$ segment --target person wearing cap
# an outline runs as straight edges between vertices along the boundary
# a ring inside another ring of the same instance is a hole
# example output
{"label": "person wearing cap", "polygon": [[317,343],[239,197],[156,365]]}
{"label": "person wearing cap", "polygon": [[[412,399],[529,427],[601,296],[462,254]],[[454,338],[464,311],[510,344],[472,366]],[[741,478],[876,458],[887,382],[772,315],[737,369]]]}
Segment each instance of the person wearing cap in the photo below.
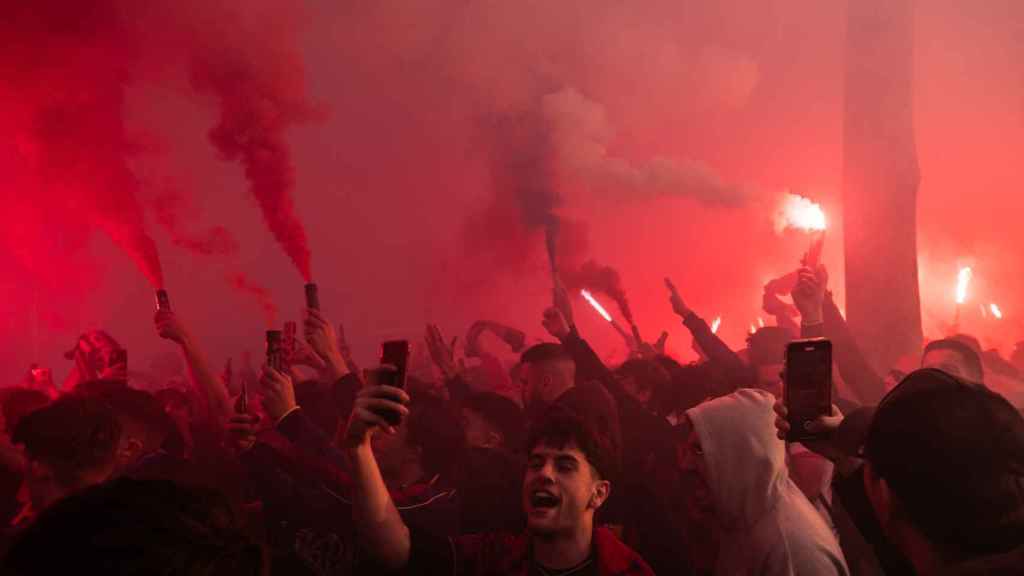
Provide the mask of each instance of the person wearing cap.
{"label": "person wearing cap", "polygon": [[714,533],[717,537],[717,557],[707,558],[707,565],[699,567],[717,574],[845,575],[850,573],[838,543],[829,527],[804,494],[790,478],[786,463],[784,444],[772,434],[772,395],[764,390],[742,389],[729,395],[705,402],[689,410],[678,431],[677,458],[687,496],[685,508],[690,522],[689,534]]}
{"label": "person wearing cap", "polygon": [[[938,369],[926,368],[911,373],[875,407],[862,409],[846,417],[823,417],[813,424],[823,439],[807,445],[835,460],[844,474],[835,483],[836,491],[876,553],[886,573],[951,574],[1019,574],[1024,563],[1024,418],[1006,399],[976,383],[969,382]],[[789,431],[784,405],[776,404],[776,426],[781,437]]]}

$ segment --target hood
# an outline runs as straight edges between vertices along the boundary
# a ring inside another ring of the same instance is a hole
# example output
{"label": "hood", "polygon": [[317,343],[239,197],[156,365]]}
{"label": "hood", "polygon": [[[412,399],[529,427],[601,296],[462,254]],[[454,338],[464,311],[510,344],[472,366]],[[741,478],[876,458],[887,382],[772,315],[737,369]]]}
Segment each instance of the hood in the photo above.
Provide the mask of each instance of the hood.
{"label": "hood", "polygon": [[775,506],[788,479],[786,468],[784,443],[775,436],[773,404],[776,398],[764,390],[742,389],[729,395],[706,402],[686,412],[700,441],[709,475],[708,480],[722,524],[727,529],[750,528]]}

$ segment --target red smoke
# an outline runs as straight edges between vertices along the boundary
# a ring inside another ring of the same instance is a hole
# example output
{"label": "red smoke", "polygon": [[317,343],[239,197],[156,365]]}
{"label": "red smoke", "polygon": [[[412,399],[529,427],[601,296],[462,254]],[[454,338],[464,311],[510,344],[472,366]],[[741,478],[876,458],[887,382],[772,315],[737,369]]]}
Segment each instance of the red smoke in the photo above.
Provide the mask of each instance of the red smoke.
{"label": "red smoke", "polygon": [[255,298],[263,311],[267,327],[271,328],[277,325],[278,310],[269,291],[265,288],[250,281],[245,274],[239,272],[230,274],[226,278],[231,285],[238,290],[248,294]]}
{"label": "red smoke", "polygon": [[[35,222],[54,235],[63,234],[62,225],[72,220],[104,231],[132,259],[155,288],[163,285],[162,269],[155,244],[148,234],[137,195],[140,185],[126,163],[135,150],[127,135],[124,120],[125,87],[131,82],[135,68],[138,38],[126,29],[115,1],[82,3],[47,0],[32,3],[8,2],[2,8],[5,15],[0,25],[0,34],[5,40],[5,49],[0,56],[5,81],[0,91],[4,132],[16,141],[16,173],[4,176],[18,187],[17,194],[46,209],[47,215]],[[7,212],[10,219],[20,219],[19,212]],[[66,247],[73,252],[81,245]]]}
{"label": "red smoke", "polygon": [[288,126],[310,120],[314,112],[305,100],[301,59],[296,55],[287,54],[282,62],[252,61],[246,54],[219,51],[195,54],[191,63],[191,79],[195,90],[216,97],[220,110],[219,122],[209,133],[210,140],[226,160],[237,161],[242,164],[253,195],[259,204],[266,224],[306,281],[311,281],[311,258],[305,229],[295,212],[293,196],[295,185],[295,171],[285,133]]}
{"label": "red smoke", "polygon": [[188,199],[176,191],[168,190],[158,196],[154,201],[152,205],[157,221],[169,236],[174,244],[194,254],[207,256],[214,255],[236,256],[239,249],[239,243],[232,233],[225,227],[221,225],[216,225],[202,232],[190,233],[183,221],[192,208]]}

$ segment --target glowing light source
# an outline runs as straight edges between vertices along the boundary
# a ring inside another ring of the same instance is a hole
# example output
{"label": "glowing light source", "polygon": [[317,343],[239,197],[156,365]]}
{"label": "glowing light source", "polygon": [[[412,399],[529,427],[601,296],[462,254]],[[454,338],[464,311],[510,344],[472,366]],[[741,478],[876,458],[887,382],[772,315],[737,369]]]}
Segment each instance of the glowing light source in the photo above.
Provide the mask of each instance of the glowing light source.
{"label": "glowing light source", "polygon": [[956,289],[956,304],[962,304],[966,301],[968,288],[973,274],[971,267],[964,267],[959,270]]}
{"label": "glowing light source", "polygon": [[992,314],[996,319],[1002,319],[1003,315],[999,306],[994,303],[990,303],[989,307]]}
{"label": "glowing light source", "polygon": [[717,334],[717,332],[720,326],[722,321],[721,316],[717,316],[713,321],[711,325],[711,330],[713,334]]}
{"label": "glowing light source", "polygon": [[809,232],[814,231],[824,231],[827,227],[826,217],[820,205],[800,195],[787,193],[775,217],[775,227],[777,234],[791,228]]}
{"label": "glowing light source", "polygon": [[749,329],[750,334],[752,334],[756,333],[757,329],[754,324],[750,324]]}
{"label": "glowing light source", "polygon": [[764,318],[758,317],[757,321],[758,325],[760,328],[764,328],[765,327],[765,323],[763,319]]}
{"label": "glowing light source", "polygon": [[612,317],[592,295],[588,290],[581,290],[581,294],[596,311],[608,322],[612,322]]}

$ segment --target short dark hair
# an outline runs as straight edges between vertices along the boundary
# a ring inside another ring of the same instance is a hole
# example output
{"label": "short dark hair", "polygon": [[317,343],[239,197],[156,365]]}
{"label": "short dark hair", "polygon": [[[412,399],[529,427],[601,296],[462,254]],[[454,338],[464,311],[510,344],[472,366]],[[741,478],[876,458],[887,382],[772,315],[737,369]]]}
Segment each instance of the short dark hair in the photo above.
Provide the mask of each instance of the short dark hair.
{"label": "short dark hair", "polygon": [[160,447],[171,432],[173,424],[163,408],[162,404],[152,395],[145,391],[124,387],[112,389],[101,395],[97,398],[107,403],[121,423],[122,431],[132,430],[141,435],[138,439],[145,444],[146,449],[153,450]]}
{"label": "short dark hair", "polygon": [[503,435],[505,448],[518,450],[522,445],[524,433],[524,415],[518,404],[506,397],[492,392],[484,392],[468,396],[461,406],[478,414],[494,426]]}
{"label": "short dark hair", "polygon": [[556,404],[548,409],[544,414],[531,428],[527,439],[526,448],[527,455],[540,445],[545,445],[554,448],[563,448],[572,445],[585,455],[588,462],[601,479],[614,480],[618,475],[620,464],[618,454],[611,439],[602,435],[586,420],[571,410]]}
{"label": "short dark hair", "polygon": [[[177,574],[212,576],[227,575],[260,575],[267,569],[262,548],[247,538],[235,520],[235,515],[226,500],[218,493],[193,487],[188,488],[163,480],[140,480],[123,478],[88,489],[62,500],[46,511],[16,539],[3,562],[3,573],[23,576],[75,572],[130,575]],[[54,544],[59,544],[59,552],[55,553]]]}
{"label": "short dark hair", "polygon": [[1006,399],[978,384],[966,381],[937,369],[921,369],[910,374],[881,401],[871,421],[864,447],[865,457],[879,476],[887,481],[909,519],[950,561],[1001,553],[1016,548],[1024,531],[1024,418]]}
{"label": "short dark hair", "polygon": [[70,486],[78,482],[82,474],[101,468],[112,463],[120,440],[121,428],[111,409],[104,403],[96,399],[70,396],[59,400],[22,418],[15,430],[12,440],[15,444],[24,444],[29,459],[43,462],[52,468],[58,482]]}
{"label": "short dark hair", "polygon": [[424,471],[431,475],[436,474],[448,475],[452,472],[464,445],[464,436],[458,421],[447,402],[435,396],[427,394],[421,394],[413,397],[409,407],[410,414],[407,418],[407,442],[422,449],[421,462]]}
{"label": "short dark hair", "polygon": [[656,393],[669,386],[671,382],[671,378],[667,369],[653,359],[629,359],[615,370],[615,374],[621,377],[633,378],[641,390],[649,390]]}
{"label": "short dark hair", "polygon": [[775,326],[768,326],[759,329],[747,338],[750,365],[756,367],[784,363],[786,345],[792,340],[789,334],[782,328]]}
{"label": "short dark hair", "polygon": [[984,381],[984,370],[980,355],[972,347],[961,340],[956,338],[948,338],[946,339],[934,340],[925,347],[922,357],[930,352],[938,350],[949,350],[958,353],[973,373],[968,375],[962,375],[965,377],[980,383]]}
{"label": "short dark hair", "polygon": [[553,343],[541,343],[533,346],[522,353],[520,361],[523,364],[540,364],[565,360],[571,360],[572,358],[561,344]]}

